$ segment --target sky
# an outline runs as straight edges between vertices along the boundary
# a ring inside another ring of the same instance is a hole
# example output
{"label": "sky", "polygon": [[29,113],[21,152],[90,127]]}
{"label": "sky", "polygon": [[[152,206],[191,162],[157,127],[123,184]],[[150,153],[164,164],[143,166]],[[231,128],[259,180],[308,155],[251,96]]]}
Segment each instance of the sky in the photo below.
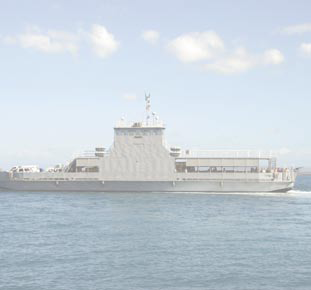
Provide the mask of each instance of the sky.
{"label": "sky", "polygon": [[224,150],[232,149],[271,150],[279,153],[279,164],[285,166],[311,166],[310,108],[311,104],[311,1],[262,0],[212,1],[161,1],[116,1],[0,0],[0,168],[7,169],[15,165],[39,165],[44,167],[67,162],[77,153],[99,146],[110,148],[113,138],[113,125],[122,117],[133,121],[143,119],[145,107],[144,94],[150,92],[152,108],[166,124],[166,139],[169,145],[185,148]]}

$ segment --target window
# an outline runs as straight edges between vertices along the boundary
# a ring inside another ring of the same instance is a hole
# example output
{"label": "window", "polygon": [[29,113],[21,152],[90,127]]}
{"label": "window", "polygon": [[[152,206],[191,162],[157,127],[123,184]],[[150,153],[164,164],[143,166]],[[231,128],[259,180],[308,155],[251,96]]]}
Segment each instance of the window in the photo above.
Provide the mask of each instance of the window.
{"label": "window", "polygon": [[204,166],[199,166],[198,169],[199,172],[209,172],[210,171],[210,167]]}

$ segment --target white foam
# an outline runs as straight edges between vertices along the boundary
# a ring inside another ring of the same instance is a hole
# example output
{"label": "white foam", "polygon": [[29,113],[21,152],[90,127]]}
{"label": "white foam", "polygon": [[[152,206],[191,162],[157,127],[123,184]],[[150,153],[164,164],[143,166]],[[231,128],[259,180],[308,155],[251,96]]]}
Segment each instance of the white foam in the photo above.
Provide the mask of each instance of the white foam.
{"label": "white foam", "polygon": [[285,193],[283,192],[175,192],[172,194],[193,194],[198,195],[196,194],[209,195],[239,195],[258,196],[262,196],[281,197],[298,197],[311,198],[311,191],[293,190],[291,190]]}
{"label": "white foam", "polygon": [[287,194],[291,196],[298,197],[305,197],[309,198],[307,197],[311,198],[311,191],[307,191],[299,190],[293,189],[295,190],[290,190]]}

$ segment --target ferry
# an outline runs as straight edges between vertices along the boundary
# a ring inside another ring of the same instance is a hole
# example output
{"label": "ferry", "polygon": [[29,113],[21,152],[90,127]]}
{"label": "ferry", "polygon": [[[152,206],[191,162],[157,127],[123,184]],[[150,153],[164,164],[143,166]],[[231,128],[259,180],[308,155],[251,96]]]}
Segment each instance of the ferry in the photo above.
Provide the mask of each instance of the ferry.
{"label": "ferry", "polygon": [[27,166],[21,165],[13,167],[10,171],[0,171],[0,190],[9,191],[58,191],[111,192],[211,192],[215,193],[230,192],[287,192],[293,188],[297,173],[294,168],[278,168],[276,155],[271,152],[265,152],[245,150],[216,151],[212,150],[187,150],[174,146],[167,146],[164,136],[165,126],[156,114],[151,112],[150,95],[146,95],[146,118],[142,121],[128,122],[121,118],[114,128],[114,140],[112,146],[108,149],[99,146],[93,151],[76,157],[66,165],[59,164],[44,170],[35,165]]}

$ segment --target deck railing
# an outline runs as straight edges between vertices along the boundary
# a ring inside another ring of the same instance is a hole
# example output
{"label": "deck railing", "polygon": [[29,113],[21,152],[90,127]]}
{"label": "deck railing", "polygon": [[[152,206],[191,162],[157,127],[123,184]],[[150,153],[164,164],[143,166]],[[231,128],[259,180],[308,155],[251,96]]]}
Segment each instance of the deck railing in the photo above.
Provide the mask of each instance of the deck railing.
{"label": "deck railing", "polygon": [[88,151],[85,151],[73,154],[72,159],[79,158],[97,158],[96,154],[103,154],[103,156],[108,156],[110,154],[110,150],[100,151],[90,150],[86,150]]}
{"label": "deck railing", "polygon": [[115,128],[146,128],[158,127],[162,128],[165,127],[163,121],[154,119],[150,119],[149,121],[137,122],[131,121],[121,120],[116,123]]}
{"label": "deck railing", "polygon": [[39,173],[13,173],[11,177],[16,180],[98,180],[99,178],[99,173],[97,172],[81,172],[77,173],[65,172],[41,172]]}
{"label": "deck railing", "polygon": [[180,155],[179,158],[250,158],[269,159],[274,158],[278,156],[278,153],[273,151],[266,151],[246,150],[182,150]]}

